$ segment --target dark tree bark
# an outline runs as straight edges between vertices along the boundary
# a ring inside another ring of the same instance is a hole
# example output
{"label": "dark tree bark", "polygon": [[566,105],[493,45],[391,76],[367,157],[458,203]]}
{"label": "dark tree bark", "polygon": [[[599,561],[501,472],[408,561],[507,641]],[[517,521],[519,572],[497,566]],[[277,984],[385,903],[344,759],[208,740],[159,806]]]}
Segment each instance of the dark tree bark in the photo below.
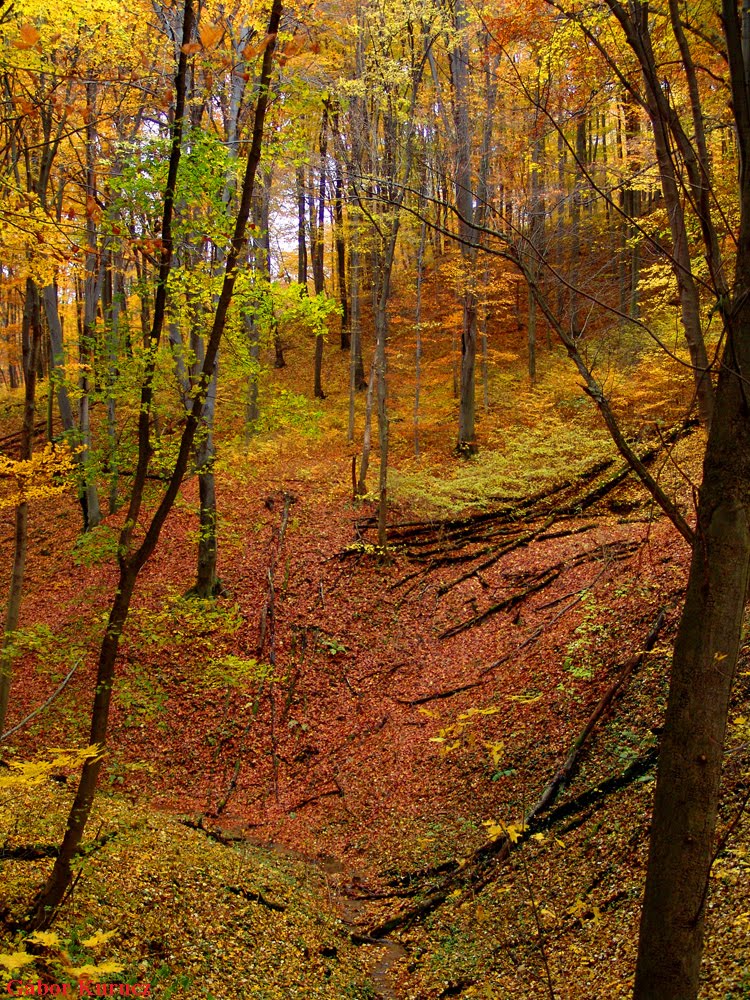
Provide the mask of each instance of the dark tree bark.
{"label": "dark tree bark", "polygon": [[296,171],[296,188],[298,212],[298,229],[297,242],[298,248],[297,281],[306,291],[308,280],[308,262],[306,238],[306,205],[305,182],[305,171],[303,166],[297,166]]}
{"label": "dark tree bark", "polygon": [[461,347],[459,420],[457,448],[459,454],[467,455],[477,452],[475,433],[475,374],[477,339],[477,299],[474,287],[476,251],[473,247],[475,232],[473,227],[474,213],[474,195],[471,165],[472,138],[469,117],[469,61],[468,16],[463,0],[455,0],[454,7],[455,28],[459,38],[451,53],[451,65],[454,95],[454,109],[456,144],[456,171],[455,175],[456,205],[459,217],[459,233],[465,272],[464,279],[466,285],[463,296],[463,313]]}
{"label": "dark tree bark", "polygon": [[[324,230],[326,183],[326,174],[329,104],[327,98],[323,104],[323,111],[320,128],[319,147],[320,164],[319,175],[319,186],[317,206],[317,217],[311,236],[311,248],[314,288],[316,295],[323,293],[325,289],[324,266]],[[322,332],[317,332],[315,339],[314,370],[314,398],[325,399],[325,394],[322,387],[322,366],[324,346],[324,336]]]}
{"label": "dark tree bark", "polygon": [[[0,735],[4,732],[8,706],[12,672],[12,648],[13,634],[18,626],[26,564],[28,533],[28,502],[22,499],[15,508],[14,551],[2,647],[0,651]],[[26,280],[26,290],[22,329],[23,343],[23,364],[25,377],[23,418],[20,439],[19,459],[26,462],[31,458],[34,428],[38,359],[42,341],[40,303],[38,289],[32,278]]]}
{"label": "dark tree bark", "polygon": [[[340,159],[337,155],[335,160],[334,199],[334,228],[336,264],[339,294],[339,299],[341,306],[341,325],[340,346],[342,350],[350,350],[350,317],[346,271],[346,245],[344,221],[344,182],[343,171]],[[338,109],[334,109],[332,120],[334,135],[338,134],[339,116]]]}
{"label": "dark tree bark", "polygon": [[[726,337],[705,457],[688,588],[674,651],[668,707],[660,752],[634,994],[635,1000],[694,1000],[699,994],[699,976],[718,806],[724,739],[750,575],[750,418],[745,373],[750,370],[750,109],[748,63],[744,60],[739,16],[735,0],[723,0],[722,9],[740,158],[739,181],[740,221],[734,283],[730,296],[719,301]],[[711,239],[705,237],[707,255],[711,255]]]}

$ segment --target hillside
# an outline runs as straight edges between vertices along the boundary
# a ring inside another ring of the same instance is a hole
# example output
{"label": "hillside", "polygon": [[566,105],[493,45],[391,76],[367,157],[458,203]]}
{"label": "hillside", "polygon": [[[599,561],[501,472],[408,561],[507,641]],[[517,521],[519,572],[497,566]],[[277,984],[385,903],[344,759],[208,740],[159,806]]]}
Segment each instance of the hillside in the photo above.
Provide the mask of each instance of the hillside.
{"label": "hillside", "polygon": [[[488,448],[468,465],[433,454],[433,490],[414,491],[406,430],[402,434],[403,469],[389,514],[391,546],[385,558],[372,545],[370,502],[352,503],[345,456],[332,441],[341,407],[329,399],[313,436],[294,428],[261,436],[244,459],[219,459],[221,597],[207,602],[185,596],[195,564],[197,481],[187,480],[161,546],[145,569],[122,645],[104,779],[80,876],[54,930],[73,944],[97,928],[114,932],[106,955],[125,966],[115,981],[153,981],[155,996],[231,996],[240,982],[246,996],[395,997],[625,997],[632,974],[653,777],[670,653],[689,557],[683,540],[653,510],[631,478],[615,479],[622,462],[582,455],[519,475],[513,437],[545,449],[546,428],[503,427],[509,444],[500,454]],[[114,546],[120,515],[83,537],[72,501],[41,501],[35,513],[12,696],[12,723],[27,717],[76,666],[59,697],[12,738],[6,760],[85,742],[98,638],[115,580]],[[745,672],[732,711],[721,828],[727,836],[712,871],[709,951],[703,996],[745,997],[748,899],[741,879],[747,842],[740,809],[748,763]],[[61,831],[74,770],[58,767],[53,777],[6,800],[3,860],[12,916],[29,900]],[[557,774],[605,695],[611,699],[588,735],[556,798],[525,829],[521,823]],[[671,451],[671,465],[690,468],[701,444],[695,431]],[[61,982],[49,948],[33,972]],[[669,490],[682,488],[660,452],[655,461]],[[639,657],[661,611],[665,617],[650,652]],[[544,417],[571,434],[562,406]],[[6,512],[1,544],[12,544],[12,526]],[[302,373],[291,367],[280,374],[292,386]],[[548,399],[545,382],[525,399]]]}

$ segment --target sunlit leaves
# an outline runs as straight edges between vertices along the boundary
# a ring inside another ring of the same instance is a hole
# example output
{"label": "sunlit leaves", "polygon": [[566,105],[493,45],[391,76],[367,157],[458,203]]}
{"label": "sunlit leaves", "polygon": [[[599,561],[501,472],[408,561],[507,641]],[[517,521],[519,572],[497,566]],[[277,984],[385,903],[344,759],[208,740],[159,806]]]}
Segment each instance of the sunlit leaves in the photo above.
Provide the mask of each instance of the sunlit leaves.
{"label": "sunlit leaves", "polygon": [[82,941],[83,945],[88,948],[97,948],[106,943],[117,933],[114,930],[105,932],[100,930]]}
{"label": "sunlit leaves", "polygon": [[7,769],[0,773],[0,789],[7,788],[28,788],[42,783],[48,780],[50,775],[61,768],[69,767],[74,768],[87,761],[93,761],[101,759],[102,754],[100,748],[93,746],[77,749],[57,749],[53,748],[48,752],[54,756],[26,762],[11,760],[8,765]]}
{"label": "sunlit leaves", "polygon": [[201,43],[205,49],[209,49],[213,47],[220,41],[224,34],[224,30],[222,26],[217,24],[203,23],[199,27],[199,35]]}
{"label": "sunlit leaves", "polygon": [[18,971],[34,962],[35,956],[22,951],[6,954],[0,954],[0,965],[10,972]]}
{"label": "sunlit leaves", "polygon": [[81,979],[91,979],[96,981],[105,976],[121,972],[125,968],[123,964],[113,961],[106,961],[99,964],[87,964],[77,967],[66,967],[66,972]]}
{"label": "sunlit leaves", "polygon": [[487,830],[487,834],[490,840],[497,840],[505,837],[514,845],[523,838],[527,830],[527,828],[522,821],[512,824],[507,824],[501,821],[484,821],[483,824]]}
{"label": "sunlit leaves", "polygon": [[76,454],[67,444],[55,445],[50,443],[45,446],[44,450],[33,455],[31,459],[19,461],[0,455],[0,509],[15,506],[19,503],[45,499],[59,495],[68,489],[71,477],[76,469]]}

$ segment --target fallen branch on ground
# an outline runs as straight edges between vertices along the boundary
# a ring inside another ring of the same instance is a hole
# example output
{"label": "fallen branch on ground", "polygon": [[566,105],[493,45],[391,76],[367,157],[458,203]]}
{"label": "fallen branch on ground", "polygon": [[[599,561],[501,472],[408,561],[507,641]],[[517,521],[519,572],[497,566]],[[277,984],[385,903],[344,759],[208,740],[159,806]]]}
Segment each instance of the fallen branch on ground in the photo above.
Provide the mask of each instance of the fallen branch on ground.
{"label": "fallen branch on ground", "polygon": [[[378,925],[367,930],[367,935],[376,938],[385,936],[396,929],[408,926],[436,909],[454,892],[470,889],[473,893],[494,877],[497,867],[508,859],[514,847],[519,846],[542,825],[542,819],[550,811],[562,789],[572,780],[584,747],[597,724],[621,693],[656,642],[665,620],[664,612],[660,611],[639,653],[635,654],[622,666],[617,678],[602,696],[572,746],[564,762],[545,787],[537,802],[525,815],[514,843],[507,832],[484,843],[460,866],[456,863],[455,868],[438,888],[419,904],[394,915]],[[600,783],[595,791],[600,791],[606,783]],[[564,814],[560,811],[557,818]]]}

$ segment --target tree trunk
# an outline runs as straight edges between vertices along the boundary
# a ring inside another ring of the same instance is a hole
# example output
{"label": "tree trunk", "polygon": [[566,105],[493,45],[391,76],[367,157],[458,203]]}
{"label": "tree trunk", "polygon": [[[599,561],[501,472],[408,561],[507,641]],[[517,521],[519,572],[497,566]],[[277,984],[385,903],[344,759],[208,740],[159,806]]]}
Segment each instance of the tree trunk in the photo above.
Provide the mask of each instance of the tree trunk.
{"label": "tree trunk", "polygon": [[[12,675],[12,645],[19,618],[26,563],[28,534],[28,501],[22,500],[17,504],[15,513],[14,552],[2,648],[0,652],[0,735],[4,732],[7,713]],[[25,374],[24,406],[20,440],[20,461],[29,461],[32,453],[38,359],[41,345],[41,320],[38,288],[31,278],[27,278],[25,303],[23,319],[23,363]]]}
{"label": "tree trunk", "polygon": [[[347,290],[346,267],[346,246],[343,202],[344,198],[344,186],[342,166],[337,155],[335,163],[334,234],[339,296],[341,307],[341,327],[340,344],[341,350],[349,350],[351,337],[350,324],[350,314]],[[333,116],[333,124],[334,132],[338,132],[339,115],[337,109]]]}
{"label": "tree trunk", "polygon": [[305,173],[304,166],[298,166],[295,173],[298,210],[298,248],[297,281],[306,292],[308,279],[308,264],[306,242],[306,220]]}
{"label": "tree trunk", "polygon": [[63,331],[58,308],[58,296],[57,285],[53,283],[44,287],[41,294],[50,337],[52,370],[51,377],[55,384],[55,388],[63,431],[73,436],[75,425],[72,405],[68,393],[64,370],[65,359],[64,352]]}
{"label": "tree trunk", "polygon": [[367,492],[366,478],[368,470],[371,447],[372,421],[372,414],[376,372],[375,359],[371,366],[366,397],[362,455],[356,491],[357,497],[365,496]]}
{"label": "tree trunk", "polygon": [[[415,348],[415,387],[413,417],[414,441],[414,448],[415,456],[419,456],[420,452],[419,439],[419,428],[422,350],[421,328],[422,324],[422,290],[424,259],[426,243],[426,223],[423,218],[420,230],[420,239],[417,260],[416,291],[415,324],[416,341]],[[419,209],[424,212],[424,199]]]}
{"label": "tree trunk", "polygon": [[[729,338],[732,345],[724,354],[705,460],[689,583],[674,651],[669,699],[660,752],[634,997],[638,1000],[691,1000],[698,995],[705,915],[714,842],[726,723],[739,646],[750,571],[750,417],[743,390],[743,374],[750,367],[750,309],[746,302],[737,295],[738,321]],[[750,290],[750,268],[741,286]]]}
{"label": "tree trunk", "polygon": [[351,254],[349,274],[351,285],[351,311],[349,375],[349,405],[348,442],[353,444],[355,427],[355,393],[361,387],[360,383],[363,378],[362,365],[360,291],[360,275],[361,259],[359,244],[358,217],[352,229],[351,242]]}
{"label": "tree trunk", "polygon": [[[713,856],[725,733],[750,578],[750,418],[745,375],[750,365],[750,99],[748,88],[750,61],[744,58],[742,33],[735,0],[723,0],[722,11],[739,151],[740,220],[734,284],[730,302],[719,300],[725,339],[704,464],[688,588],[674,651],[670,690],[659,761],[634,992],[634,1000],[693,1000],[697,999],[710,873]],[[710,257],[712,240],[703,236]]]}
{"label": "tree trunk", "polygon": [[[328,101],[324,100],[320,131],[319,148],[320,159],[319,192],[317,208],[317,218],[311,238],[311,243],[314,287],[316,295],[323,293],[325,289],[324,270],[324,228],[326,185],[327,139],[328,123]],[[315,339],[314,370],[314,397],[320,399],[326,398],[322,386],[322,367],[324,344],[324,336],[322,332],[317,332]]]}
{"label": "tree trunk", "polygon": [[81,338],[79,355],[82,365],[79,386],[81,394],[79,405],[79,422],[84,478],[83,488],[85,492],[85,531],[98,526],[101,520],[95,465],[93,460],[89,394],[91,387],[89,372],[94,366],[96,312],[103,285],[105,269],[97,245],[97,233],[93,210],[97,196],[95,164],[97,136],[96,121],[97,83],[92,80],[86,82],[86,105],[87,113],[86,136],[86,185],[87,207],[86,232],[87,239],[86,272],[83,288],[84,293]]}
{"label": "tree trunk", "polygon": [[[384,276],[375,317],[375,329],[376,341],[374,367],[376,380],[379,450],[378,533],[378,545],[385,550],[387,543],[387,473],[389,434],[389,421],[387,409],[387,344],[388,324],[387,309],[389,279]],[[389,275],[392,265],[392,253],[391,260],[386,262]]]}
{"label": "tree trunk", "polygon": [[[260,160],[264,125],[276,38],[281,14],[281,0],[274,0],[268,23],[268,43],[264,51],[252,132],[237,219],[225,268],[224,279],[206,349],[205,368],[182,437],[173,475],[140,545],[133,549],[133,530],[140,514],[150,454],[149,422],[155,367],[147,364],[142,386],[138,428],[138,460],[126,520],[120,538],[120,576],[100,652],[90,738],[91,743],[101,750],[106,742],[110,701],[118,647],[138,575],[155,548],[184,476],[232,297],[238,264],[245,248],[245,235],[256,171]],[[101,764],[100,756],[84,765],[75,799],[70,811],[65,836],[50,877],[34,903],[28,929],[42,929],[49,926],[71,880],[73,860],[79,850],[92,805]],[[162,250],[150,343],[154,353],[159,346],[166,302],[166,285],[171,265],[173,195],[181,152],[186,86],[187,56],[185,52],[192,34],[193,20],[192,0],[186,0],[183,31],[176,82],[177,99],[173,121],[171,150],[162,224]]]}
{"label": "tree trunk", "polygon": [[[218,357],[207,391],[201,417],[200,437],[195,454],[196,466],[199,482],[199,528],[196,582],[192,591],[197,597],[206,598],[214,597],[220,588],[217,572],[218,543],[217,538],[217,508],[214,471],[215,445],[213,432],[218,374]],[[204,363],[203,337],[193,336],[193,346],[196,356],[196,371],[193,381],[197,386]]]}
{"label": "tree trunk", "polygon": [[459,418],[457,449],[460,454],[474,454],[477,450],[475,435],[475,373],[477,338],[477,303],[474,285],[476,252],[472,245],[475,239],[474,220],[474,196],[471,165],[472,140],[469,117],[469,52],[468,17],[463,0],[455,0],[454,12],[457,41],[451,53],[456,143],[456,203],[459,219],[458,225],[464,269],[463,319],[462,324]]}
{"label": "tree trunk", "polygon": [[[196,596],[202,598],[210,598],[215,596],[220,588],[217,572],[218,547],[217,542],[217,507],[214,468],[215,450],[212,427],[206,428],[206,438],[197,451],[196,459],[199,481],[199,534],[196,583],[193,591]],[[212,380],[212,385],[215,394],[215,380]]]}

